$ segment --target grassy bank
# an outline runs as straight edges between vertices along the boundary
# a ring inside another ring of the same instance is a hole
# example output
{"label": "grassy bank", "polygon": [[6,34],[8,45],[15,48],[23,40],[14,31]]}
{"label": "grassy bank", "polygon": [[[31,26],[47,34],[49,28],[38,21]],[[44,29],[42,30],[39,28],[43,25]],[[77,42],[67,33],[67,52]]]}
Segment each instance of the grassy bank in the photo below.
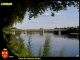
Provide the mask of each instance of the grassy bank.
{"label": "grassy bank", "polygon": [[16,36],[12,34],[6,33],[2,34],[4,35],[4,39],[7,46],[13,54],[14,54],[19,57],[34,57],[36,55],[32,53],[29,53],[28,47],[27,49],[23,42],[24,41],[20,39],[16,39]]}

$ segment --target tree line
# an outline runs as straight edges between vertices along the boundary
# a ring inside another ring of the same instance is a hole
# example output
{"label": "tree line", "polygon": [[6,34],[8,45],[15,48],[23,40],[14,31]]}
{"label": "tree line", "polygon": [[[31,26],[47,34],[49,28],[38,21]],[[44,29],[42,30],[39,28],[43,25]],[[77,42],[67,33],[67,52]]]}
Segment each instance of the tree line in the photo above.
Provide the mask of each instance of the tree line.
{"label": "tree line", "polygon": [[79,28],[80,26],[76,26],[78,27],[70,27],[58,28],[57,27],[53,29],[66,29],[67,33],[79,33]]}

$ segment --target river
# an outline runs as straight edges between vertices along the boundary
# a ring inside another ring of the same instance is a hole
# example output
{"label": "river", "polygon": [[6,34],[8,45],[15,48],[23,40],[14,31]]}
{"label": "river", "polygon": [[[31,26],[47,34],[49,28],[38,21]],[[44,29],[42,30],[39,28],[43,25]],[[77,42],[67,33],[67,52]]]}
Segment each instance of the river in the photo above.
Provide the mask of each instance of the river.
{"label": "river", "polygon": [[[70,34],[68,35],[59,35],[61,36],[57,35],[56,35],[52,33],[44,33],[44,35],[43,35],[39,33],[34,33],[33,35],[32,33],[31,40],[33,41],[31,41],[33,44],[32,50],[34,54],[36,54],[38,56],[40,46],[42,45],[43,46],[47,35],[49,35],[51,38],[51,48],[52,46],[51,50],[52,54],[59,53],[62,49],[64,46],[65,50],[65,54],[70,56],[71,57],[76,57],[74,56],[79,55],[79,35],[73,35],[75,34],[71,35]],[[29,34],[26,35],[22,33],[21,35],[20,35],[23,40],[24,38],[24,43],[27,47],[29,36]]]}

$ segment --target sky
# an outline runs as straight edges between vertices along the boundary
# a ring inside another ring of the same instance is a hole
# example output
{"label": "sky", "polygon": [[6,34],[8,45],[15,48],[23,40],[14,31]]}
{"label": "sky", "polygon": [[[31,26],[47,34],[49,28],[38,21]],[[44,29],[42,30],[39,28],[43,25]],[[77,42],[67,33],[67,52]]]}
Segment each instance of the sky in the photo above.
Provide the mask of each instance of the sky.
{"label": "sky", "polygon": [[59,28],[70,27],[75,27],[79,26],[79,13],[77,7],[76,7],[70,6],[72,7],[67,7],[67,10],[62,10],[57,13],[58,12],[54,12],[55,14],[55,16],[53,17],[51,16],[51,12],[48,8],[48,11],[45,11],[44,14],[37,16],[39,17],[34,19],[33,17],[30,21],[28,18],[28,12],[27,12],[25,17],[22,23],[17,23],[15,26],[15,23],[13,27],[15,27],[19,29],[41,29],[39,28],[48,29],[54,29],[55,27]]}

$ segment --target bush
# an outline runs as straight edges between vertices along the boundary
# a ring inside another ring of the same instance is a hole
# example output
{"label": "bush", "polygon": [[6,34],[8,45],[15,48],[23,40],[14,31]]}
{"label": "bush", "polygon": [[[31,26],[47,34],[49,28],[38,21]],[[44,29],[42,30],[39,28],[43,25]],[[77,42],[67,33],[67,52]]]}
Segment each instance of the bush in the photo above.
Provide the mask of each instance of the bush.
{"label": "bush", "polygon": [[[29,53],[28,47],[27,49],[26,47],[22,41],[22,40],[16,38],[16,36],[11,34],[3,34],[4,36],[5,41],[7,46],[10,50],[10,51],[16,55],[16,56],[21,57],[25,57],[30,56]],[[31,56],[34,56],[34,54],[31,54]]]}

